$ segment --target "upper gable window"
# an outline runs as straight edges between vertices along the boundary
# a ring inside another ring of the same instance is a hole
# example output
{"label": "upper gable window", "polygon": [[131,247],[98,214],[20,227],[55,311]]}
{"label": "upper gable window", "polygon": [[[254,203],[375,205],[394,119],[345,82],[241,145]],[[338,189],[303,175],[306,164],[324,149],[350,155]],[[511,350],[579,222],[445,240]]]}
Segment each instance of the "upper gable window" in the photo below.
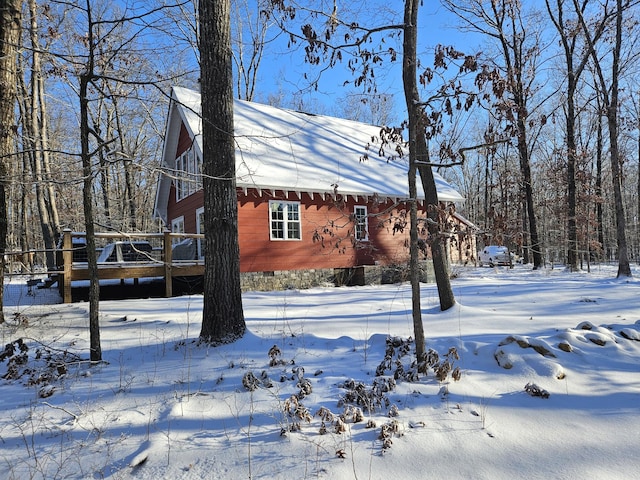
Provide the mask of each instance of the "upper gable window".
{"label": "upper gable window", "polygon": [[181,200],[194,193],[202,188],[202,163],[200,159],[195,153],[193,147],[181,154],[176,160],[175,173],[176,201]]}
{"label": "upper gable window", "polygon": [[300,202],[269,201],[270,229],[270,240],[301,240],[301,234],[300,207]]}

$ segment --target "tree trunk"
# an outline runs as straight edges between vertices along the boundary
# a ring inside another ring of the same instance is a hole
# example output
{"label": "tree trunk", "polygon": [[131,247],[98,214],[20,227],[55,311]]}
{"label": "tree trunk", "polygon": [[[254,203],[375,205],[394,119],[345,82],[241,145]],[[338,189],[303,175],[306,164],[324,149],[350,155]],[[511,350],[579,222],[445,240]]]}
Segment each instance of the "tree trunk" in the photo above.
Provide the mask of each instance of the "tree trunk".
{"label": "tree trunk", "polygon": [[90,361],[95,362],[102,360],[101,350],[99,322],[99,280],[97,264],[97,253],[95,241],[95,234],[93,204],[93,174],[89,149],[89,136],[88,89],[89,79],[88,75],[81,75],[79,92],[80,100],[80,121],[81,153],[83,169],[83,204],[85,221],[88,273],[90,279],[89,296],[90,309],[89,314],[90,344]]}
{"label": "tree trunk", "polygon": [[138,230],[138,223],[136,217],[135,190],[136,192],[133,168],[133,163],[127,155],[124,141],[126,133],[121,121],[121,115],[118,107],[119,103],[115,95],[112,100],[114,107],[114,112],[115,122],[120,151],[122,155],[123,168],[125,180],[124,189],[124,194],[122,200],[124,204],[122,209],[125,214],[123,219],[121,228],[125,228],[125,226],[134,231]]}
{"label": "tree trunk", "polygon": [[202,104],[205,231],[205,258],[203,318],[200,339],[210,343],[229,343],[242,336],[246,329],[243,312],[240,279],[237,198],[235,176],[235,154],[233,112],[233,84],[230,31],[230,0],[209,1],[201,0],[199,6],[201,69],[201,98]]}
{"label": "tree trunk", "polygon": [[[531,247],[533,258],[533,270],[543,267],[542,248],[541,243],[539,239],[538,230],[534,207],[531,170],[529,156],[528,144],[526,134],[526,125],[527,113],[522,114],[520,110],[527,110],[523,105],[518,110],[518,117],[517,121],[518,129],[518,148],[521,172],[523,179],[523,185],[525,197],[526,215],[528,219],[529,234]],[[518,100],[524,104],[524,97]]]}
{"label": "tree trunk", "polygon": [[417,143],[416,139],[419,135],[423,135],[420,128],[420,110],[415,106],[418,95],[417,88],[415,84],[416,74],[417,19],[418,3],[414,0],[410,0],[405,3],[404,21],[403,56],[403,80],[405,88],[405,97],[408,111],[409,129],[409,171],[408,175],[410,204],[410,277],[412,296],[412,313],[416,352],[416,357],[419,361],[424,357],[425,347],[424,328],[422,319],[419,277],[419,259],[417,213],[416,158],[416,151],[414,147]]}
{"label": "tree trunk", "polygon": [[[590,49],[581,49],[579,57],[576,53],[576,33],[573,21],[565,21],[564,15],[565,3],[561,0],[555,0],[556,13],[554,13],[549,0],[545,2],[550,18],[559,34],[567,67],[566,75],[567,79],[566,116],[567,168],[567,206],[568,210],[567,231],[567,267],[572,271],[578,271],[577,229],[576,218],[577,213],[576,204],[576,165],[577,158],[576,137],[576,93],[578,86],[578,81],[591,55],[595,52],[594,45],[603,35],[609,20],[605,16],[587,27],[582,17],[583,11],[588,7],[588,2],[573,2],[576,14],[583,27],[583,33]],[[596,59],[596,69],[599,64]]]}
{"label": "tree trunk", "polygon": [[[636,242],[640,242],[640,173],[637,177],[636,191],[637,199],[637,209],[636,232]],[[638,116],[636,121],[638,122],[637,127],[638,131],[637,142],[637,171],[640,172],[640,115],[636,114]],[[640,265],[640,244],[637,245],[636,262]],[[603,230],[600,227],[599,236]],[[598,221],[601,222],[601,216]],[[602,208],[600,205],[600,213]]]}
{"label": "tree trunk", "polygon": [[[599,258],[602,259],[605,251],[604,238],[602,197],[603,193],[602,188],[603,138],[602,123],[600,115],[598,113],[597,141],[596,146],[596,177],[595,190],[596,200],[595,211],[596,209],[597,235],[598,241],[600,245],[600,249]],[[640,174],[638,177],[638,191],[640,194]],[[640,196],[638,200],[640,203]],[[638,153],[640,154],[640,149]]]}
{"label": "tree trunk", "polygon": [[632,277],[629,261],[626,236],[626,220],[622,192],[622,175],[620,167],[620,159],[618,139],[619,67],[622,44],[622,7],[622,0],[617,0],[617,4],[615,39],[615,44],[613,52],[612,73],[612,81],[609,102],[607,106],[607,114],[609,134],[612,177],[614,196],[618,254],[618,269],[617,276]]}
{"label": "tree trunk", "polygon": [[0,6],[0,324],[4,322],[4,311],[3,307],[4,291],[5,254],[7,245],[8,222],[7,215],[7,193],[9,164],[11,160],[13,151],[13,138],[16,130],[14,110],[16,98],[16,57],[21,28],[21,0],[4,0]]}
{"label": "tree trunk", "polygon": [[79,76],[80,130],[81,155],[83,170],[83,205],[85,225],[88,275],[90,279],[89,296],[90,361],[95,362],[102,361],[99,320],[99,302],[100,294],[99,275],[97,265],[97,252],[96,248],[93,203],[93,179],[94,173],[92,167],[89,139],[90,128],[89,123],[89,108],[88,87],[94,75],[94,44],[93,31],[94,25],[92,20],[90,0],[86,0],[87,27],[88,35],[87,41],[88,49],[86,71]]}
{"label": "tree trunk", "polygon": [[567,100],[567,116],[566,120],[567,138],[567,207],[568,211],[567,228],[567,267],[572,271],[578,271],[577,239],[576,210],[576,176],[575,171],[577,154],[575,140],[575,120],[574,93],[569,93]]}
{"label": "tree trunk", "polygon": [[33,152],[31,156],[37,203],[46,255],[46,264],[49,269],[56,269],[55,252],[57,238],[58,219],[54,193],[50,181],[48,133],[46,103],[44,99],[44,83],[40,58],[40,47],[38,35],[37,8],[35,0],[29,0],[29,16],[30,24],[29,35],[32,52],[30,101],[28,109],[25,113],[25,122],[29,128],[28,134]]}
{"label": "tree trunk", "polygon": [[[595,46],[598,35],[591,32],[594,30],[592,22],[588,25],[584,18],[583,11],[584,4],[579,4],[577,0],[574,0],[574,6],[588,46],[587,54],[592,58],[597,76],[597,82],[606,112],[609,134],[612,181],[613,186],[618,255],[618,277],[623,276],[628,277],[632,276],[628,256],[626,234],[626,221],[622,193],[622,174],[620,166],[620,154],[618,140],[619,133],[618,114],[620,65],[622,46],[623,14],[624,8],[628,8],[628,4],[623,8],[623,0],[616,0],[616,9],[614,13],[615,25],[614,35],[615,39],[610,65],[611,69],[610,85],[607,85],[603,71],[603,61],[599,56]],[[608,23],[610,16],[603,14],[601,21],[602,31]]]}
{"label": "tree trunk", "polygon": [[[438,202],[436,186],[431,166],[425,165],[419,165],[418,169],[425,194],[425,201],[428,210],[427,214],[429,219],[428,229],[429,233],[429,243],[431,250],[435,278],[439,296],[440,308],[443,311],[447,310],[455,305],[455,297],[451,288],[449,263],[445,244],[442,238],[439,221]],[[423,155],[418,154],[418,158],[424,158],[429,159],[428,151],[424,135],[420,135],[418,139],[418,152],[423,151]]]}
{"label": "tree trunk", "polygon": [[440,235],[438,217],[438,202],[436,186],[431,166],[425,165],[429,160],[429,156],[422,118],[422,112],[417,84],[417,28],[419,0],[406,0],[405,5],[405,19],[403,49],[403,84],[409,122],[409,149],[410,161],[416,166],[420,176],[425,196],[425,202],[429,219],[428,229],[430,246],[441,310],[447,310],[455,304],[455,299],[450,285],[449,268],[445,248]]}

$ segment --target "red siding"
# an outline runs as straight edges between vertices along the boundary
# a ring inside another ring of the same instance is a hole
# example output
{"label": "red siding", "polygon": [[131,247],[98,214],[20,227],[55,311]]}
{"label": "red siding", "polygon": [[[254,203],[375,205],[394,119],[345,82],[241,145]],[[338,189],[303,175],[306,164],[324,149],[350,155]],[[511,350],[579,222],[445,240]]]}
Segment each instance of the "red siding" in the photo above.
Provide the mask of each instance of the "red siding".
{"label": "red siding", "polygon": [[[390,225],[386,224],[381,228],[377,227],[378,220],[371,218],[369,224],[370,241],[354,244],[353,235],[354,224],[350,218],[355,202],[351,199],[346,204],[337,204],[328,198],[325,202],[317,196],[312,200],[309,195],[303,194],[301,200],[294,194],[289,194],[286,198],[282,192],[272,197],[264,193],[262,197],[255,191],[249,191],[247,195],[239,194],[239,231],[241,272],[308,269],[339,268],[378,263],[389,264],[406,261],[408,253],[404,243],[408,237],[407,233],[392,235]],[[301,240],[270,240],[270,221],[268,204],[270,199],[276,199],[300,202],[301,230]],[[372,213],[373,205],[368,205],[369,212]],[[385,215],[379,219],[388,219],[389,215]]]}
{"label": "red siding", "polygon": [[[353,244],[354,225],[350,218],[355,205],[364,205],[363,201],[356,202],[351,198],[345,203],[335,202],[327,197],[326,202],[316,195],[314,199],[304,193],[300,199],[294,194],[289,194],[286,198],[282,191],[274,195],[263,191],[262,196],[255,190],[248,191],[246,195],[239,189],[238,194],[238,213],[241,272],[353,267],[359,265],[404,263],[408,257],[406,245],[409,231],[393,234],[393,225],[389,223],[389,213],[378,217],[372,216],[369,220],[369,241]],[[269,200],[273,199],[300,202],[301,240],[270,240]],[[173,187],[168,207],[168,217],[170,221],[180,216],[184,216],[185,232],[196,233],[195,211],[203,205],[203,195],[201,191],[182,200],[176,204]],[[367,207],[370,215],[385,211],[390,205],[374,205],[370,203]]]}
{"label": "red siding", "polygon": [[184,123],[181,126],[180,137],[179,135],[178,145],[176,153],[176,158],[177,158],[188,149],[190,148],[193,143],[185,126]]}

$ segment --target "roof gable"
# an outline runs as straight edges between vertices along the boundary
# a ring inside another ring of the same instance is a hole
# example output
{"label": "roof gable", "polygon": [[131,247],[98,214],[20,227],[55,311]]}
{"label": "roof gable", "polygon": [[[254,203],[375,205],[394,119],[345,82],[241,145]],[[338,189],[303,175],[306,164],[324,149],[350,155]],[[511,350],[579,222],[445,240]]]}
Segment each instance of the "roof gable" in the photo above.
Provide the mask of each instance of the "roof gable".
{"label": "roof gable", "polygon": [[[342,194],[399,198],[408,198],[408,158],[397,158],[390,161],[378,155],[380,127],[328,116],[313,115],[241,100],[234,100],[234,130],[236,145],[236,172],[237,186],[243,188],[273,189],[325,194],[336,190]],[[199,93],[182,87],[173,87],[163,159],[164,167],[174,168],[176,146],[182,121],[195,140],[194,144],[198,154],[202,155],[202,143]],[[440,176],[434,172],[440,201],[464,201],[463,197]],[[156,205],[166,205],[166,198],[161,198],[161,188],[167,196],[171,179],[164,179],[169,184],[163,186],[161,177]],[[420,185],[419,195],[423,197]]]}

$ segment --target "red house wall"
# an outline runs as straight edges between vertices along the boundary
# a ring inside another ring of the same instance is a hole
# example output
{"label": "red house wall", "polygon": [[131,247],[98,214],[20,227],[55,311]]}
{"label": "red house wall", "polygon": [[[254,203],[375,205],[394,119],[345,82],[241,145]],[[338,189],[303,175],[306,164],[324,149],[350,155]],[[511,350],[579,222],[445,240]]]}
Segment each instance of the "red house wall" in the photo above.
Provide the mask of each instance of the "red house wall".
{"label": "red house wall", "polygon": [[[376,216],[391,206],[367,204],[369,219],[369,241],[354,242],[354,224],[350,217],[356,205],[365,205],[364,201],[355,202],[351,197],[345,202],[332,200],[328,196],[325,201],[316,194],[313,199],[307,194],[302,194],[300,198],[294,193],[275,192],[275,195],[265,191],[249,190],[246,194],[238,188],[238,210],[240,261],[241,272],[248,272],[310,269],[343,268],[377,263],[383,265],[407,262],[408,250],[405,245],[408,239],[408,231],[393,233],[393,225],[389,223],[390,214]],[[270,240],[269,200],[281,200],[300,203],[301,240]],[[203,195],[200,191],[176,203],[175,190],[172,186],[168,208],[168,222],[183,215],[186,233],[197,232],[195,211],[203,205]]]}
{"label": "red house wall", "polygon": [[[353,231],[354,225],[350,218],[355,202],[351,200],[343,206],[329,199],[323,200],[317,195],[313,199],[307,194],[302,194],[300,200],[296,194],[285,196],[283,192],[276,192],[275,196],[263,192],[262,198],[254,189],[245,194],[240,192],[238,206],[241,272],[308,269],[341,268],[378,263],[387,264],[405,260],[407,253],[403,235],[389,236],[385,230],[380,230],[369,222],[370,241],[354,243]],[[300,202],[301,240],[270,240],[269,200],[274,199],[296,202]]]}

